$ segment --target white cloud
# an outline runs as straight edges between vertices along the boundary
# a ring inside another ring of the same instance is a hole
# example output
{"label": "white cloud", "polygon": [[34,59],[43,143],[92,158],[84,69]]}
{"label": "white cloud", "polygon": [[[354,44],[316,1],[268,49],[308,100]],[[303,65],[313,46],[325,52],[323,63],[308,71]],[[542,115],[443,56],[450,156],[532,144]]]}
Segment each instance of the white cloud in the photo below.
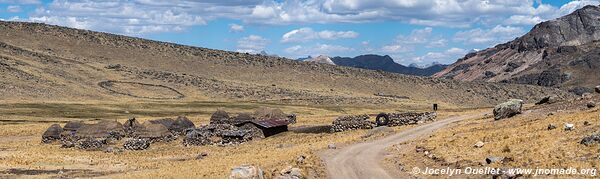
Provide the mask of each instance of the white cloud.
{"label": "white cloud", "polygon": [[0,3],[13,4],[39,4],[42,2],[39,0],[0,0]]}
{"label": "white cloud", "polygon": [[504,21],[504,24],[511,25],[534,25],[539,23],[543,21],[543,19],[538,16],[522,15],[513,15]]}
{"label": "white cloud", "polygon": [[260,36],[256,35],[249,35],[251,36],[244,37],[238,40],[237,43],[237,52],[248,53],[252,53],[256,54],[259,53],[265,49],[266,47],[270,42],[269,40]]}
{"label": "white cloud", "polygon": [[349,52],[355,50],[352,48],[338,45],[322,44],[315,44],[317,45],[307,46],[303,46],[297,45],[289,47],[285,49],[284,50],[285,53],[295,56],[301,56],[312,55],[310,56],[326,55],[330,56],[336,54]]}
{"label": "white cloud", "polygon": [[7,6],[7,12],[14,13],[22,12],[21,11],[21,7],[17,5],[9,5],[11,6]]}
{"label": "white cloud", "polygon": [[380,50],[381,52],[394,55],[398,53],[405,53],[413,51],[417,48],[424,46],[428,48],[437,48],[446,46],[447,40],[443,38],[439,37],[432,37],[433,28],[429,27],[426,27],[422,29],[413,29],[409,35],[398,35],[392,43],[382,46]]}
{"label": "white cloud", "polygon": [[463,49],[454,47],[442,52],[429,52],[422,56],[414,57],[408,61],[404,60],[407,62],[421,64],[429,64],[435,62],[439,62],[447,64],[453,62],[457,59],[467,54],[468,50]]}
{"label": "white cloud", "polygon": [[[60,25],[72,25],[77,22],[74,27],[87,27],[92,30],[106,31],[124,34],[136,34],[160,32],[174,32],[186,30],[191,26],[204,25],[209,21],[222,18],[239,20],[248,24],[277,24],[336,23],[359,23],[381,21],[396,21],[427,26],[438,26],[467,28],[480,25],[493,26],[497,24],[512,25],[527,25],[557,17],[589,4],[598,4],[598,1],[583,0],[570,2],[559,8],[533,0],[488,0],[484,1],[478,0],[293,0],[283,1],[243,0],[220,1],[214,0],[177,0],[176,3],[170,1],[148,0],[75,1],[55,0],[30,15],[32,21],[42,22]],[[40,4],[40,0],[0,0],[2,3],[25,4]],[[322,36],[332,35],[334,37],[345,35],[325,32]],[[71,22],[65,22],[74,18]]]}
{"label": "white cloud", "polygon": [[412,51],[412,47],[410,47],[398,44],[393,44],[391,45],[386,45],[381,48],[381,51],[385,53],[389,53],[393,54],[398,53],[402,53]]}
{"label": "white cloud", "polygon": [[580,1],[574,0],[560,7],[560,8],[557,13],[553,14],[554,18],[566,15],[576,10],[588,5],[600,5],[600,2],[599,2],[595,0],[578,0]]}
{"label": "white cloud", "polygon": [[245,30],[244,27],[244,26],[236,24],[229,24],[229,31],[232,32],[243,32]]}
{"label": "white cloud", "polygon": [[296,29],[286,33],[282,36],[281,42],[287,43],[288,42],[304,42],[317,39],[331,40],[347,38],[357,38],[359,34],[353,31],[334,31],[326,30],[317,32],[310,28],[305,27],[305,28]]}
{"label": "white cloud", "polygon": [[491,45],[504,42],[509,41],[526,33],[521,27],[505,26],[498,25],[491,29],[485,29],[477,28],[465,31],[457,32],[454,36],[454,41],[467,43],[468,44],[476,44]]}
{"label": "white cloud", "polygon": [[433,40],[429,42],[429,44],[425,47],[430,48],[434,48],[445,47],[447,44],[448,40],[444,39],[435,39],[437,40]]}

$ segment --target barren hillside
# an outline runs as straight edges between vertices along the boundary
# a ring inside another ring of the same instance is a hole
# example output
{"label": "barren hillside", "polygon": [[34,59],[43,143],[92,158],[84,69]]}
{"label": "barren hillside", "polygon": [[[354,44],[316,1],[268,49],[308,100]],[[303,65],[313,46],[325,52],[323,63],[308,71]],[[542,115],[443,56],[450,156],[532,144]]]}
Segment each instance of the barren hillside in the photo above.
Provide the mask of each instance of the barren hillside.
{"label": "barren hillside", "polygon": [[[100,100],[188,100],[271,101],[305,104],[330,104],[339,105],[362,104],[366,105],[392,103],[407,100],[444,103],[465,106],[490,105],[509,98],[520,98],[531,101],[548,94],[566,94],[559,90],[535,86],[476,82],[461,82],[450,80],[411,76],[375,71],[297,61],[281,58],[247,54],[193,47],[83,30],[33,23],[11,22],[0,22],[0,100],[65,101]],[[386,97],[373,95],[384,93]],[[390,96],[400,96],[403,98],[395,98]]]}
{"label": "barren hillside", "polygon": [[591,92],[593,87],[600,83],[600,76],[597,72],[600,68],[600,42],[600,19],[600,7],[590,5],[563,17],[538,24],[528,33],[510,42],[477,52],[468,54],[444,70],[434,75],[434,77],[442,77],[459,80],[470,81],[505,82],[509,83],[530,84],[544,86],[560,87],[580,94],[584,92]]}

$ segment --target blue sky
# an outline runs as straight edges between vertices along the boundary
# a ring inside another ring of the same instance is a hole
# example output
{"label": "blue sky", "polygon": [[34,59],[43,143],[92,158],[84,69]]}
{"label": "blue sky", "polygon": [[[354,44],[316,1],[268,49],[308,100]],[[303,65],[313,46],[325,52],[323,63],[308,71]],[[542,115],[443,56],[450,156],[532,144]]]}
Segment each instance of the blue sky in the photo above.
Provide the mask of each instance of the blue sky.
{"label": "blue sky", "polygon": [[513,39],[526,33],[537,23],[559,17],[589,4],[600,4],[596,1],[586,0],[579,1],[559,0],[370,0],[294,0],[290,1],[240,0],[175,0],[169,1],[147,0],[0,0],[0,16],[1,20],[39,22],[146,38],[208,48],[254,53],[264,52],[290,58],[305,57],[309,55],[346,56],[352,57],[357,55],[366,54],[391,55],[396,62],[403,64],[429,64],[433,62],[451,63],[474,49],[484,49]]}

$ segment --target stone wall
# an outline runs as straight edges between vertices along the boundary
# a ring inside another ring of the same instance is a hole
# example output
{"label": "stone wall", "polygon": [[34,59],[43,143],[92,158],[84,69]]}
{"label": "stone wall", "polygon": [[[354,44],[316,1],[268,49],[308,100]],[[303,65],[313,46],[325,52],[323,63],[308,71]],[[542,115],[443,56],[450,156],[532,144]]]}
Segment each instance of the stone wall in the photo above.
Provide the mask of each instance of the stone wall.
{"label": "stone wall", "polygon": [[375,127],[375,123],[369,120],[369,116],[367,115],[358,115],[354,116],[341,116],[335,119],[332,124],[331,131],[332,132],[340,132],[349,130],[362,129],[370,129],[374,127]]}
{"label": "stone wall", "polygon": [[387,114],[389,121],[388,119],[387,126],[393,127],[392,126],[412,125],[426,122],[435,121],[437,114],[436,112],[429,112],[421,113],[410,112],[406,113],[389,113]]}

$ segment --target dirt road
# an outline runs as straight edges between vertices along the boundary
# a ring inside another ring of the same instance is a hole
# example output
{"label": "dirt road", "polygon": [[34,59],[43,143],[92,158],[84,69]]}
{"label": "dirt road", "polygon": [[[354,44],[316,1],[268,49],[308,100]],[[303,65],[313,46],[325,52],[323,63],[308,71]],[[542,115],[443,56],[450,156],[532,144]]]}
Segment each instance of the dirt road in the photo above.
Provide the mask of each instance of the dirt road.
{"label": "dirt road", "polygon": [[335,179],[352,179],[356,178],[367,179],[378,179],[393,178],[389,173],[384,170],[380,163],[384,158],[386,148],[396,144],[411,140],[431,133],[451,123],[466,119],[472,118],[485,115],[483,113],[474,115],[451,117],[443,120],[439,120],[434,122],[421,125],[379,140],[372,141],[354,144],[337,150],[328,151],[322,156],[326,166],[328,178]]}

